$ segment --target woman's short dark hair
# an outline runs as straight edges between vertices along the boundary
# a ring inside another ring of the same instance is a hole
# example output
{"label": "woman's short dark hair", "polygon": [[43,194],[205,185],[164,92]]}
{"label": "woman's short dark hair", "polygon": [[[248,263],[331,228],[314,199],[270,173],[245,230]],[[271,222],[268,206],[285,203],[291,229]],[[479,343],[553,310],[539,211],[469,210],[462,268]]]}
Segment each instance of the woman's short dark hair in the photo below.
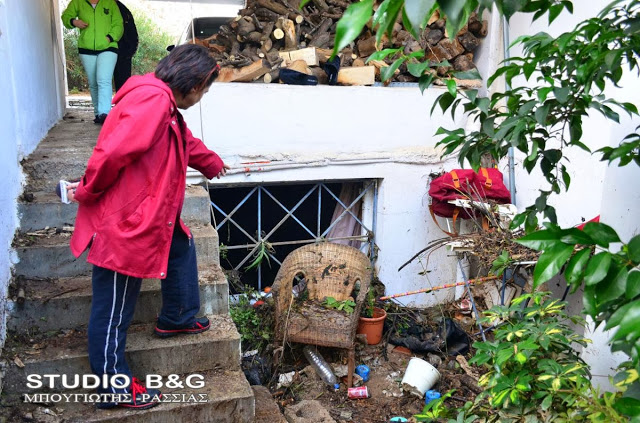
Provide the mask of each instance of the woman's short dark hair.
{"label": "woman's short dark hair", "polygon": [[209,50],[202,46],[191,44],[185,44],[176,47],[171,51],[169,55],[163,58],[158,64],[155,71],[155,76],[165,82],[172,90],[176,90],[184,96],[190,93],[193,88],[200,89],[210,86],[214,81],[218,75],[219,67],[214,59],[209,55]]}

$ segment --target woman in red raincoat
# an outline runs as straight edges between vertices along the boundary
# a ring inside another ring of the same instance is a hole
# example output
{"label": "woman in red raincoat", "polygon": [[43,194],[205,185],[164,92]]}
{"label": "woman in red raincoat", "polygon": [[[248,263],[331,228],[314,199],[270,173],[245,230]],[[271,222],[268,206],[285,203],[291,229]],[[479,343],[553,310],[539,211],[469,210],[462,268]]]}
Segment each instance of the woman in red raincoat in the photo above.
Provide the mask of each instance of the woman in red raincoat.
{"label": "woman in red raincoat", "polygon": [[[114,107],[107,117],[81,182],[69,186],[68,197],[79,204],[74,233],[71,239],[71,250],[77,258],[89,247],[88,261],[94,265],[92,277],[93,297],[88,333],[90,364],[95,375],[118,376],[119,383],[102,386],[97,390],[107,398],[97,406],[104,409],[117,406],[141,409],[157,405],[160,392],[147,388],[132,376],[124,356],[127,330],[132,318],[142,278],[158,278],[162,280],[163,305],[155,330],[156,336],[165,337],[181,334],[197,334],[210,328],[210,321],[205,317],[197,317],[200,306],[195,246],[190,231],[180,218],[185,192],[187,166],[197,169],[209,179],[223,176],[228,168],[218,156],[192,135],[178,109],[186,109],[197,103],[208,90],[218,74],[219,67],[203,47],[189,44],[177,47],[157,65],[155,74],[131,77],[113,98]],[[128,394],[119,398],[114,394]]]}

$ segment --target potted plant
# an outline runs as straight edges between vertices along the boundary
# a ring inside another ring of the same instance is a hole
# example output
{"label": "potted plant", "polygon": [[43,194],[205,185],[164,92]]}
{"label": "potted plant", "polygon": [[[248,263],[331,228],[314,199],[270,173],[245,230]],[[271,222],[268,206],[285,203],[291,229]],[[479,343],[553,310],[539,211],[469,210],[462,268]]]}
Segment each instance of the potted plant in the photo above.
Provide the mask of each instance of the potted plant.
{"label": "potted plant", "polygon": [[386,316],[386,311],[381,308],[375,307],[375,295],[373,289],[370,288],[367,294],[367,298],[362,310],[357,330],[357,334],[365,334],[367,337],[367,344],[372,345],[378,344],[381,341],[384,323]]}

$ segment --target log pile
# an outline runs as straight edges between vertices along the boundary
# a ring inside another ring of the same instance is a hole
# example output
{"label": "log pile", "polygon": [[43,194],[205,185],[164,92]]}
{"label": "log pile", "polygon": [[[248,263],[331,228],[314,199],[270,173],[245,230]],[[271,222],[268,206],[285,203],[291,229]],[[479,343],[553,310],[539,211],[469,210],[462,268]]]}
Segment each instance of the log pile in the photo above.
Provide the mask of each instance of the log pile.
{"label": "log pile", "polygon": [[[300,11],[299,0],[248,0],[246,8],[241,10],[237,17],[221,27],[218,33],[204,40],[199,39],[194,41],[210,49],[211,54],[222,66],[218,82],[240,82],[259,81],[267,83],[278,81],[280,67],[288,67],[318,78],[319,83],[327,83],[327,76],[321,66],[331,55],[337,22],[353,0],[312,0]],[[338,75],[338,85],[370,85],[380,78],[380,69],[391,64],[395,58],[389,57],[384,60],[366,62],[371,54],[384,48],[403,48],[406,55],[422,49],[426,53],[425,58],[437,63],[447,59],[455,71],[465,71],[476,68],[473,59],[474,51],[487,34],[487,20],[480,21],[474,13],[467,24],[454,38],[446,34],[445,21],[436,13],[430,19],[420,38],[416,40],[403,28],[401,16],[395,24],[391,40],[385,35],[380,45],[376,44],[370,21],[358,38],[340,52],[340,71]],[[418,79],[408,73],[405,62],[395,73],[393,79],[402,82],[414,82]],[[441,76],[452,67],[440,67],[435,68]]]}

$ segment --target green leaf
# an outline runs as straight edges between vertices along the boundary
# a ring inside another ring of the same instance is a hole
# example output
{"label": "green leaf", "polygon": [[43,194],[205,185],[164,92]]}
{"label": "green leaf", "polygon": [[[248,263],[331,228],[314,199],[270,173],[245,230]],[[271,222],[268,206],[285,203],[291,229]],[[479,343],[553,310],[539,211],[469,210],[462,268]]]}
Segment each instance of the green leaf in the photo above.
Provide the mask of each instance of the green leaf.
{"label": "green leaf", "polygon": [[411,0],[404,2],[404,8],[408,19],[411,23],[412,27],[417,30],[423,30],[423,24],[435,5],[435,0]]}
{"label": "green leaf", "polygon": [[466,1],[464,0],[438,0],[438,4],[441,10],[446,16],[448,33],[453,36],[453,35],[458,33],[464,24],[463,20],[464,16],[464,8]]}
{"label": "green leaf", "polygon": [[602,223],[590,222],[585,225],[583,229],[585,233],[589,235],[597,244],[605,248],[609,248],[609,243],[616,242],[621,242],[617,234],[614,229],[607,225]]}
{"label": "green leaf", "polygon": [[425,70],[429,68],[429,62],[427,61],[428,62],[416,63],[411,63],[407,65],[407,69],[412,76],[420,78],[421,77]]}
{"label": "green leaf", "polygon": [[611,269],[606,278],[599,283],[596,288],[596,292],[599,302],[604,303],[615,300],[620,299],[625,293],[627,281],[628,273],[627,269],[621,266],[612,266]]}
{"label": "green leaf", "polygon": [[579,244],[590,245],[594,243],[590,236],[583,231],[576,228],[571,228],[563,231],[563,236],[561,237],[561,241],[568,244]]}
{"label": "green leaf", "polygon": [[393,77],[394,73],[401,65],[405,60],[407,58],[403,57],[396,59],[390,66],[386,67],[382,67],[380,70],[380,75],[381,79],[383,82],[388,80]]}
{"label": "green leaf", "polygon": [[482,77],[477,69],[470,69],[472,70],[455,72],[454,71],[453,75],[455,78],[463,80],[482,80]]}
{"label": "green leaf", "polygon": [[534,270],[534,288],[547,281],[559,273],[560,269],[571,255],[573,251],[573,246],[560,243],[553,247],[545,250],[544,252],[539,258]]}
{"label": "green leaf", "polygon": [[585,270],[584,283],[588,286],[594,285],[603,280],[606,276],[609,270],[611,263],[611,254],[607,252],[600,252],[592,257],[589,261]]}
{"label": "green leaf", "polygon": [[337,54],[350,43],[359,36],[362,30],[373,14],[373,6],[374,0],[363,0],[356,3],[352,3],[345,11],[342,17],[337,24],[336,31],[335,44],[333,52],[333,57]]}
{"label": "green leaf", "polygon": [[388,56],[392,54],[395,54],[401,51],[401,49],[397,48],[396,49],[388,48],[378,51],[377,51],[370,55],[366,62],[367,63],[368,63],[373,60],[382,60],[386,58]]}
{"label": "green leaf", "polygon": [[562,11],[563,9],[563,5],[561,4],[556,4],[552,6],[551,6],[549,10],[549,24],[551,24],[558,16]]}
{"label": "green leaf", "polygon": [[537,108],[534,115],[537,123],[541,125],[546,125],[547,116],[549,112],[551,105],[551,103],[545,103],[545,104]]}
{"label": "green leaf", "polygon": [[613,336],[612,340],[617,340],[626,338],[630,334],[634,334],[640,332],[640,302],[632,302],[630,306],[626,311],[619,325],[619,329]]}
{"label": "green leaf", "polygon": [[640,235],[635,235],[630,241],[627,246],[628,256],[631,261],[635,263],[640,263]]}
{"label": "green leaf", "polygon": [[583,272],[588,261],[591,253],[590,249],[585,248],[577,252],[569,261],[565,270],[564,274],[566,279],[569,284],[576,284],[581,281]]}
{"label": "green leaf", "polygon": [[567,102],[571,89],[568,85],[563,87],[557,87],[553,88],[553,91],[555,96],[559,103],[563,104]]}
{"label": "green leaf", "polygon": [[453,97],[456,97],[457,93],[457,88],[455,80],[451,79],[447,79],[446,81],[446,85],[449,92]]}
{"label": "green leaf", "polygon": [[516,240],[516,242],[529,248],[536,250],[545,250],[556,246],[557,245],[562,243],[560,239],[560,235],[557,231],[545,230],[541,230],[529,234]]}
{"label": "green leaf", "polygon": [[542,410],[546,410],[552,405],[553,399],[553,395],[547,395],[540,405]]}
{"label": "green leaf", "polygon": [[636,416],[640,415],[640,400],[628,397],[624,397],[616,400],[613,406],[617,411],[628,416]]}
{"label": "green leaf", "polygon": [[419,88],[421,91],[421,93],[430,86],[434,78],[434,75],[429,73],[429,74],[422,75],[419,79],[418,84],[419,84]]}
{"label": "green leaf", "polygon": [[633,299],[640,294],[640,271],[632,271],[628,273],[626,292],[626,297],[629,299]]}

